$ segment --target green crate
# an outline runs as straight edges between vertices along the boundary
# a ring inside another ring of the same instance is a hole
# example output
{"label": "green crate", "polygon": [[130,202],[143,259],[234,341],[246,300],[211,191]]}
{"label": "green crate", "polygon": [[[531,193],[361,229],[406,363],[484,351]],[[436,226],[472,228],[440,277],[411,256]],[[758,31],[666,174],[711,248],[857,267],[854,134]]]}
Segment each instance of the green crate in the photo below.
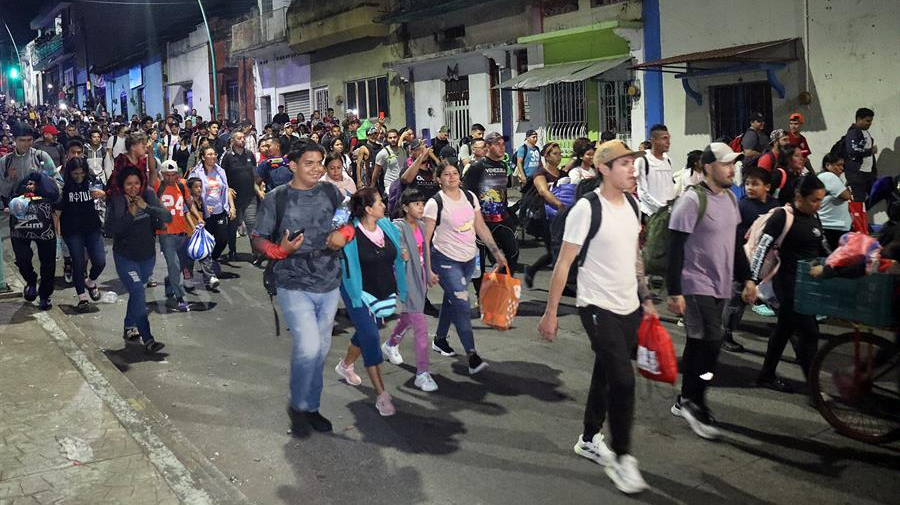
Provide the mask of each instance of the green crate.
{"label": "green crate", "polygon": [[895,326],[893,307],[898,276],[885,274],[874,274],[852,279],[848,278],[834,277],[827,279],[812,279],[809,274],[811,262],[801,260],[798,264],[795,292],[795,311],[802,314],[830,316],[868,326],[882,328]]}

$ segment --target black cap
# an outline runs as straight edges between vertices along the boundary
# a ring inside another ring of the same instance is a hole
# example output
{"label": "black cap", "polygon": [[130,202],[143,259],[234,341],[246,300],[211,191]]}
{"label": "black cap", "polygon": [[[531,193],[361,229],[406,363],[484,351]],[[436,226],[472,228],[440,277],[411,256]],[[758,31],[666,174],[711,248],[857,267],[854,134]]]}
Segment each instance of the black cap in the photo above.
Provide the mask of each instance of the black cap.
{"label": "black cap", "polygon": [[750,122],[758,121],[761,122],[765,122],[765,116],[760,112],[755,112],[751,114],[750,118]]}
{"label": "black cap", "polygon": [[448,145],[441,149],[439,156],[441,158],[457,158],[457,151],[452,146]]}
{"label": "black cap", "polygon": [[34,136],[34,130],[31,125],[25,122],[19,121],[12,125],[11,131],[13,137]]}

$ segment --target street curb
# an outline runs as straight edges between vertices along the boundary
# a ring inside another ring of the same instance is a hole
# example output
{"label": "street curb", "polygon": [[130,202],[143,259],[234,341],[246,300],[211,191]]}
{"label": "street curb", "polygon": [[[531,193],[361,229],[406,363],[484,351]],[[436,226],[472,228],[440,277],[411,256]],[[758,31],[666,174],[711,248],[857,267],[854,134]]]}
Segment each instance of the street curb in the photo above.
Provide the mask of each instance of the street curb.
{"label": "street curb", "polygon": [[[182,503],[190,505],[225,504],[252,505],[251,501],[216,467],[169,420],[107,357],[96,343],[75,326],[54,306],[50,311],[35,313],[35,319],[51,337],[93,390],[110,409],[129,435],[134,439],[173,492]],[[16,268],[7,270],[8,279],[25,285]]]}

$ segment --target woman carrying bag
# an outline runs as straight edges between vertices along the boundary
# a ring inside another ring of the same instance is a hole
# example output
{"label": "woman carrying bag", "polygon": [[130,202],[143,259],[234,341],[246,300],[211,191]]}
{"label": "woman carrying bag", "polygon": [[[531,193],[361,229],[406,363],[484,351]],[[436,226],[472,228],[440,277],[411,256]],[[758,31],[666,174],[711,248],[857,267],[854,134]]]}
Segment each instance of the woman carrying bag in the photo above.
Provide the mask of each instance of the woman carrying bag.
{"label": "woman carrying bag", "polygon": [[351,197],[350,210],[357,230],[356,239],[344,246],[344,259],[342,266],[341,296],[355,330],[345,356],[336,366],[335,371],[350,384],[355,386],[361,384],[361,379],[353,370],[354,363],[361,356],[377,395],[376,408],[383,417],[396,414],[390,395],[385,389],[380,367],[383,360],[379,328],[383,319],[397,312],[398,301],[406,299],[406,260],[408,253],[402,244],[399,233],[390,220],[385,217],[385,207],[377,188],[362,188]]}

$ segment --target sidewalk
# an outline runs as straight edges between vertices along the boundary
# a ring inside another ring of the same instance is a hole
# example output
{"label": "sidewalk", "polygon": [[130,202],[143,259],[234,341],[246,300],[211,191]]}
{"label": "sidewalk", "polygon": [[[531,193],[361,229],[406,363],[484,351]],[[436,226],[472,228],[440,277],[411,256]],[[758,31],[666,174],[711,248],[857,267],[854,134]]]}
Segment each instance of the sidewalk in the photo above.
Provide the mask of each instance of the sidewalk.
{"label": "sidewalk", "polygon": [[180,502],[148,457],[35,317],[38,308],[23,304],[20,298],[0,302],[0,411],[0,503],[9,505],[54,503],[175,505]]}

